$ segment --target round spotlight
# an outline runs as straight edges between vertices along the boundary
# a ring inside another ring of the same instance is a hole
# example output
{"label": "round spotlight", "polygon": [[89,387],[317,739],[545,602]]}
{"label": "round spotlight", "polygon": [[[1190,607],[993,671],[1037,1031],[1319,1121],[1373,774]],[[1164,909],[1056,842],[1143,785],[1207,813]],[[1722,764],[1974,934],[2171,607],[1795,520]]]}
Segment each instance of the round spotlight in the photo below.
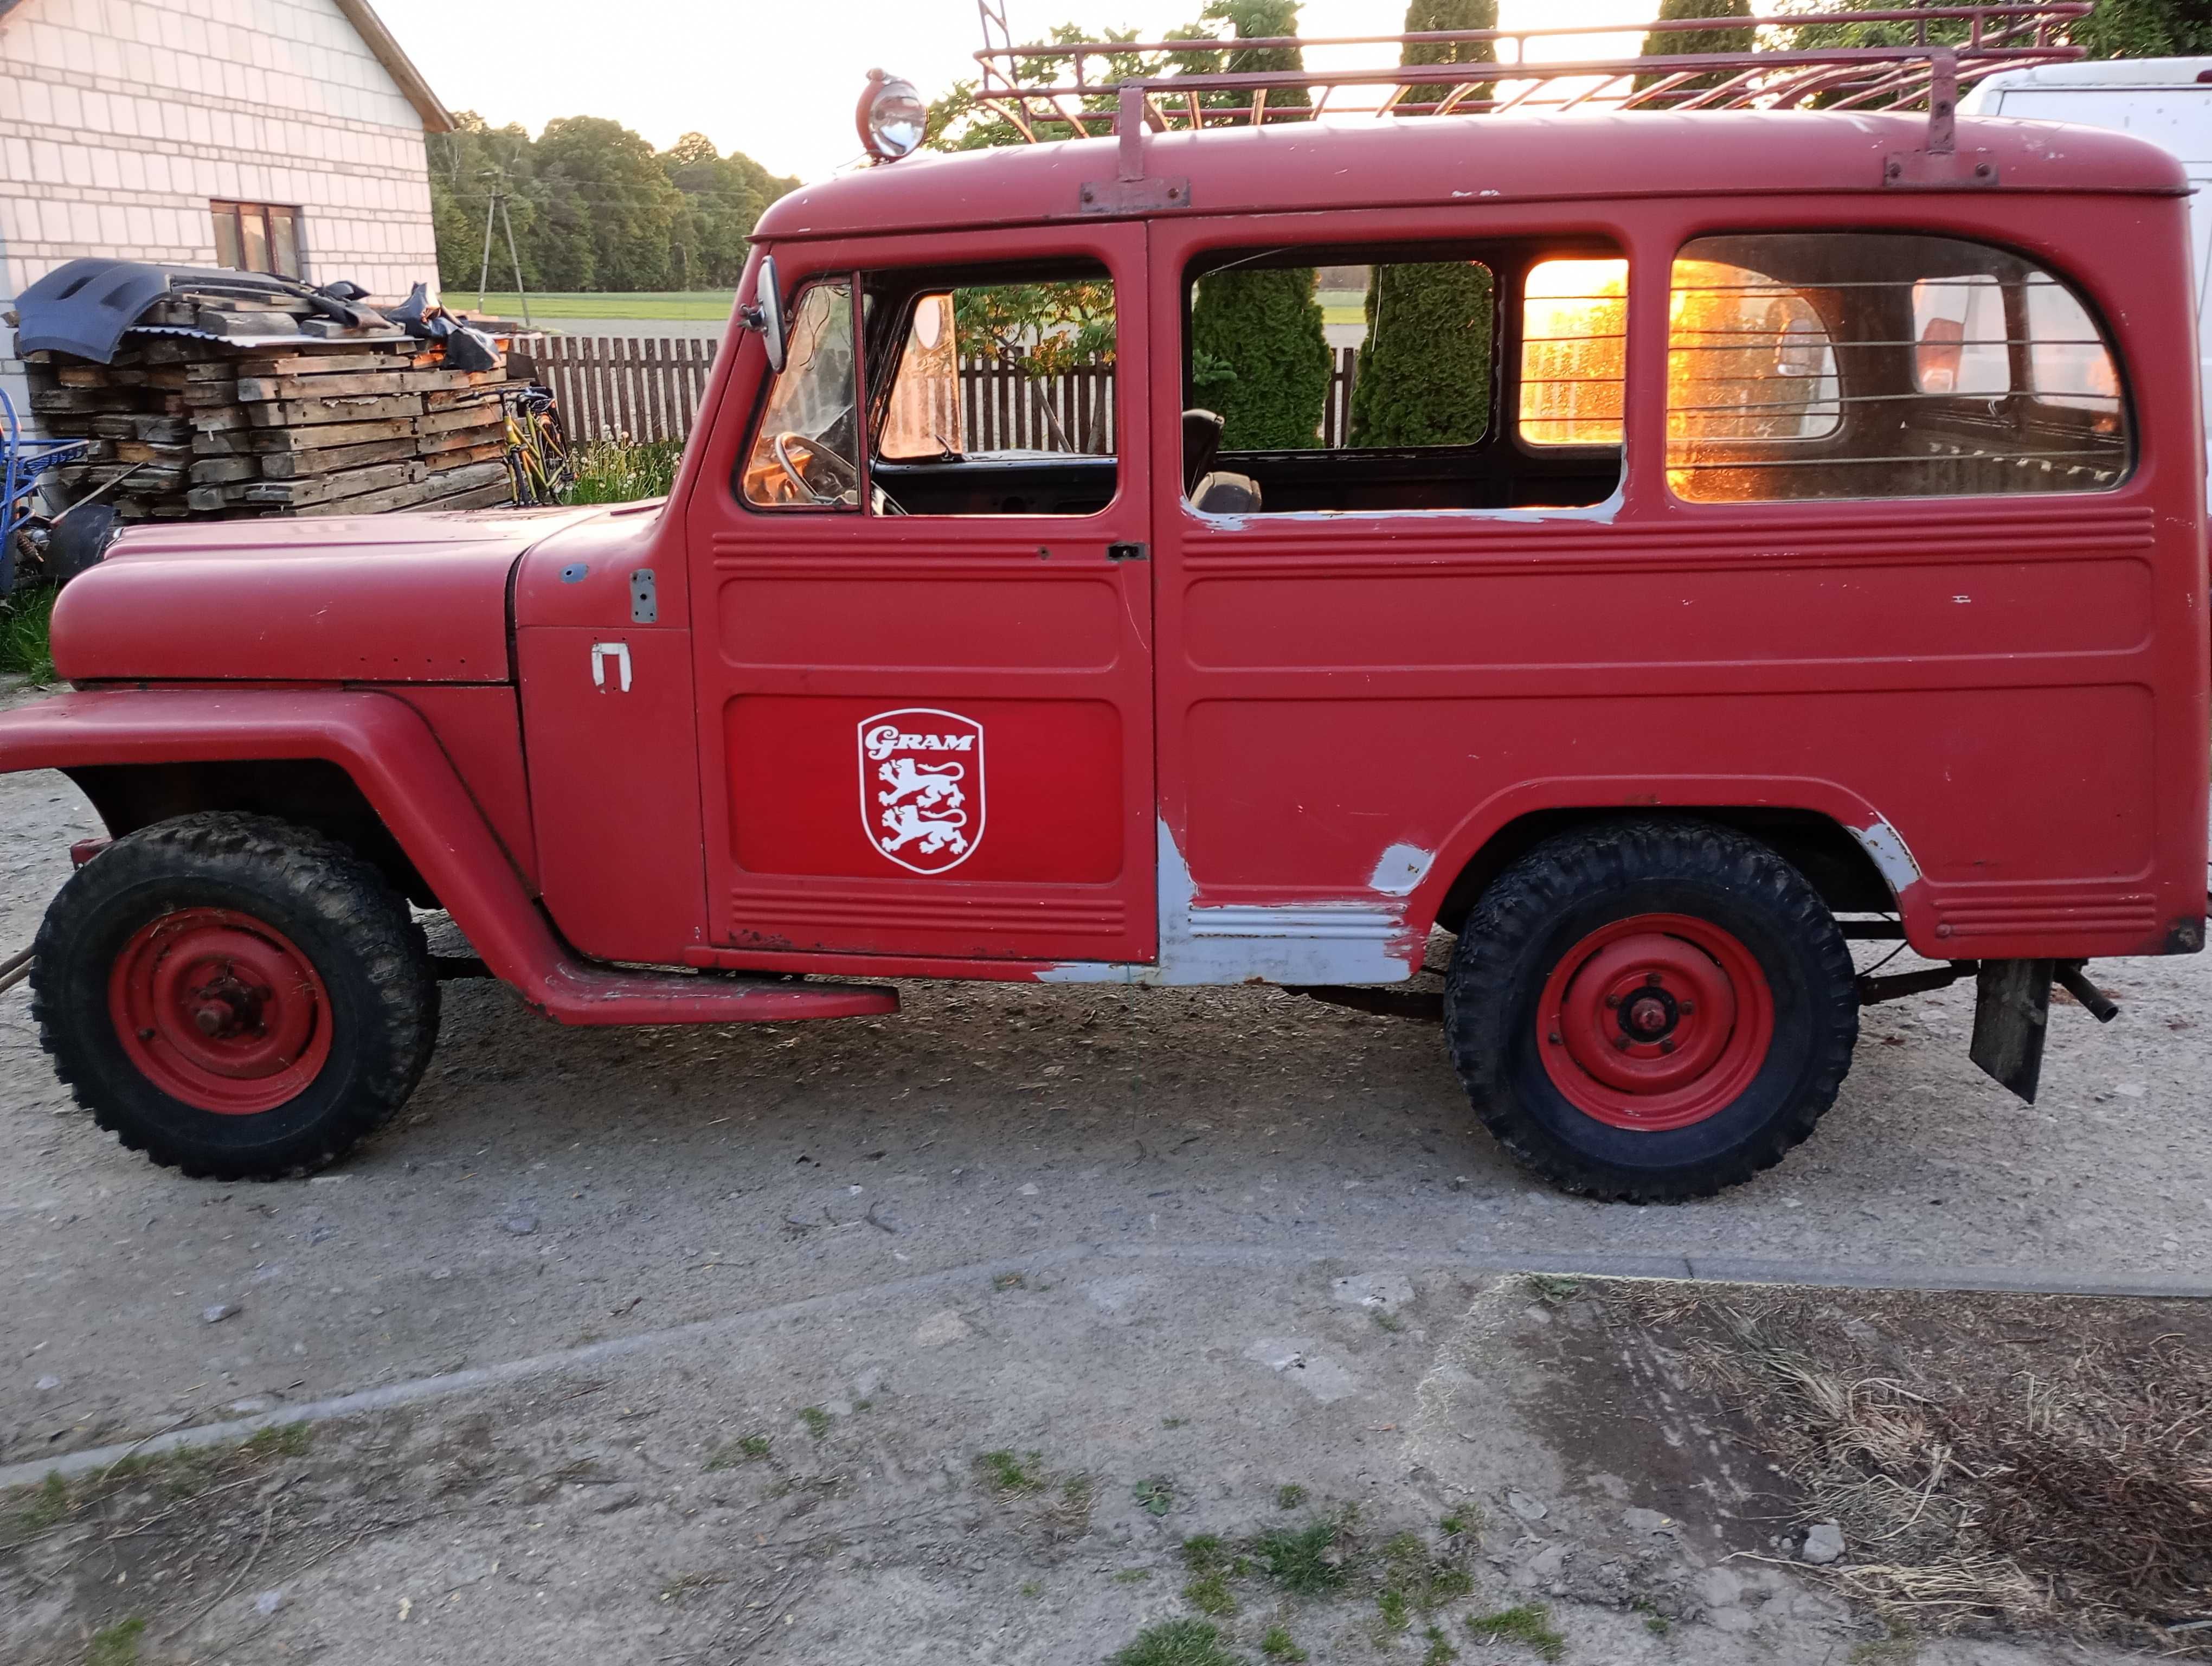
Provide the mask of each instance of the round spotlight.
{"label": "round spotlight", "polygon": [[858,105],[856,122],[861,143],[870,155],[879,161],[894,161],[911,154],[921,143],[926,128],[927,107],[913,84],[903,78],[888,76],[882,70],[872,70]]}

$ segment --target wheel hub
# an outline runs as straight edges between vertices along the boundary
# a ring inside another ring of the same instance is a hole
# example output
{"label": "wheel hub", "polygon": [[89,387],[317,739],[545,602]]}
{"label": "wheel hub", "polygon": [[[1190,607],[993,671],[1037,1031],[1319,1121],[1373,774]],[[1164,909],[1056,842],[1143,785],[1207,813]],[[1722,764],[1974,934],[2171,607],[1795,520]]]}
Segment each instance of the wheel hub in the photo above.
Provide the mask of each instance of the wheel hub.
{"label": "wheel hub", "polygon": [[1718,1113],[1748,1085],[1765,1058],[1773,1031],[1772,996],[1756,960],[1734,935],[1710,921],[1686,915],[1646,915],[1616,921],[1587,935],[1564,955],[1547,983],[1537,1014],[1546,1072],[1577,1109],[1613,1126],[1654,1132],[1684,1127]]}
{"label": "wheel hub", "polygon": [[194,908],[171,912],[140,928],[119,952],[110,976],[110,1008],[122,1046],[139,1070],[163,1092],[198,1109],[228,1115],[249,1115],[273,1109],[295,1097],[319,1073],[330,1051],[331,1027],[328,992],[306,956],[286,937],[250,915],[228,909]]}

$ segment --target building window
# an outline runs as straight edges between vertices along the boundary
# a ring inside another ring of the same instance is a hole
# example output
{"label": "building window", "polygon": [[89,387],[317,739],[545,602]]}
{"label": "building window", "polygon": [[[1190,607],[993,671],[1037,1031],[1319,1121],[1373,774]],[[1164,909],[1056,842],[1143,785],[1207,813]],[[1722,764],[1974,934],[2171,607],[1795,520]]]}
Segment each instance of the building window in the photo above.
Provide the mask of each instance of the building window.
{"label": "building window", "polygon": [[210,204],[218,264],[229,269],[272,274],[295,278],[302,277],[299,230],[300,210],[293,207],[216,200]]}

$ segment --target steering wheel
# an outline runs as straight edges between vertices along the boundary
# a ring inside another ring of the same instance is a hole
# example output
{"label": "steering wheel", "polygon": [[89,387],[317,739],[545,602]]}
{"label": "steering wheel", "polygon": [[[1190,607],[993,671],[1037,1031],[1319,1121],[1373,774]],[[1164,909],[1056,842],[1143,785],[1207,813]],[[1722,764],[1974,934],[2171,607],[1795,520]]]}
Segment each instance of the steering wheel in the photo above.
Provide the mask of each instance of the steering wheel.
{"label": "steering wheel", "polygon": [[[860,477],[853,465],[815,439],[796,431],[783,431],[773,437],[770,447],[772,457],[785,475],[812,503],[823,504],[836,502],[845,491],[857,489]],[[810,466],[821,471],[835,489],[825,493],[811,482],[792,457],[790,448],[794,443],[805,453]]]}

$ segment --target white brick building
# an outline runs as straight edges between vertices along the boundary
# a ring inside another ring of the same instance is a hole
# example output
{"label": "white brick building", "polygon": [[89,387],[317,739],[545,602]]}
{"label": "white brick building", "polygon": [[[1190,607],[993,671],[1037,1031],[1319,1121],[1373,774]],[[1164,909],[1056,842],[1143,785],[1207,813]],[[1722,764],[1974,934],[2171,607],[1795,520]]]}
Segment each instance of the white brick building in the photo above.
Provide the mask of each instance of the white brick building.
{"label": "white brick building", "polygon": [[[0,0],[0,309],[36,277],[71,258],[99,255],[170,264],[288,268],[316,283],[350,277],[379,298],[404,296],[415,282],[437,278],[423,133],[450,130],[453,119],[364,0]],[[20,365],[0,359],[0,381],[21,409]]]}

